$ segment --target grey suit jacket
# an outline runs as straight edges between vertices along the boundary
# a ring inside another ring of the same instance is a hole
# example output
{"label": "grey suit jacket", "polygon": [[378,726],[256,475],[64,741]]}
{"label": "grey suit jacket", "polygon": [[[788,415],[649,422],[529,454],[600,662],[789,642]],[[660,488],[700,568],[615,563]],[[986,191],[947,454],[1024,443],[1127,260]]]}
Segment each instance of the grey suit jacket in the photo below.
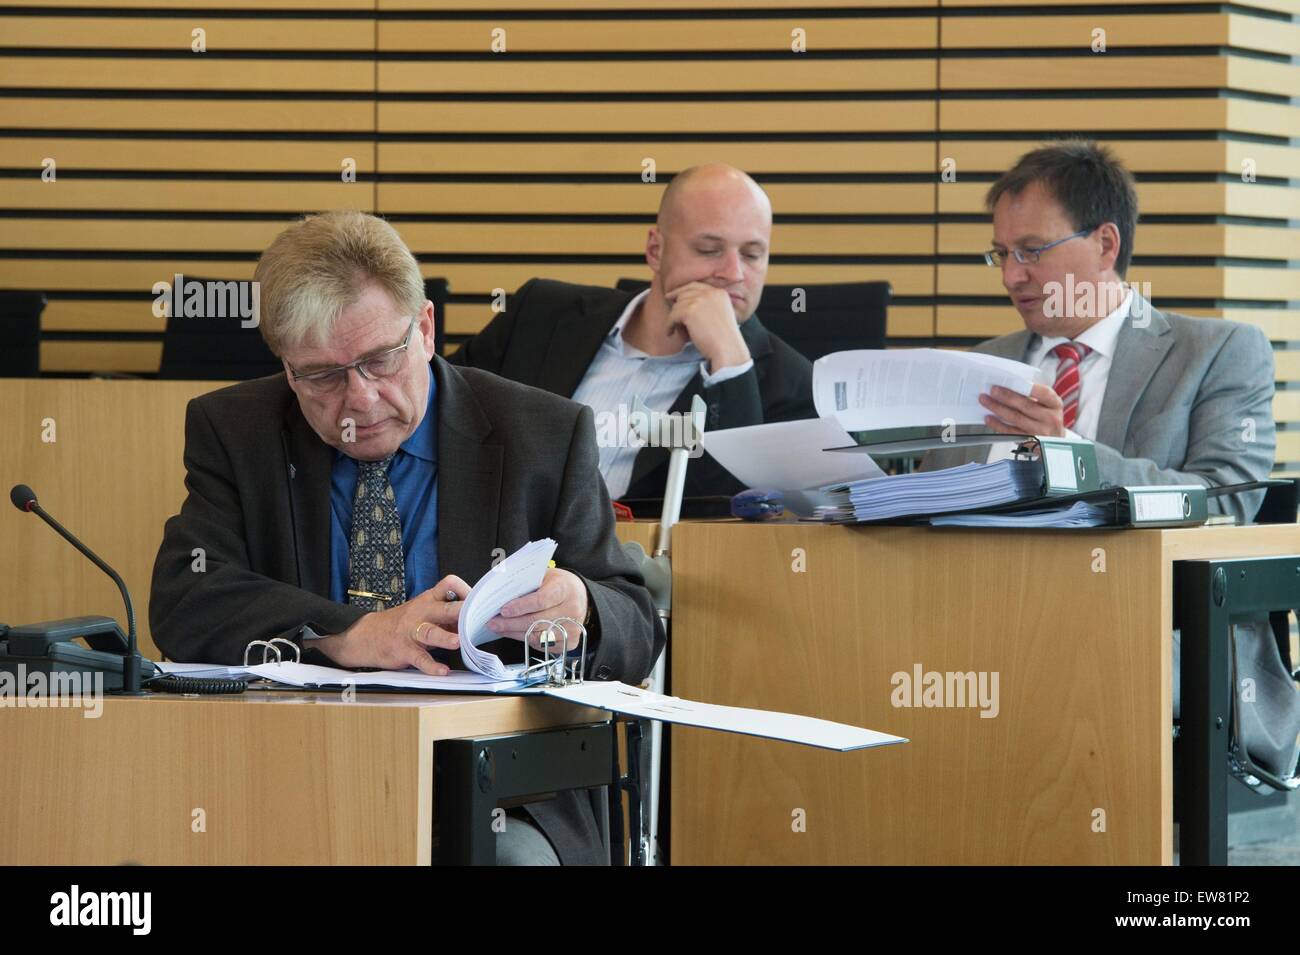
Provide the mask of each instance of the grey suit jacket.
{"label": "grey suit jacket", "polygon": [[[1273,353],[1267,337],[1257,328],[1219,319],[1201,319],[1158,311],[1137,294],[1118,337],[1101,410],[1095,444],[1102,485],[1202,484],[1212,487],[1267,478],[1275,461],[1276,433],[1272,409],[1274,389]],[[973,350],[1024,362],[1037,341],[1037,335],[1024,329],[980,344]],[[1253,519],[1263,497],[1263,490],[1210,500],[1210,512],[1233,514],[1240,524]],[[924,458],[923,469],[930,470],[985,460],[987,445],[933,451]]]}
{"label": "grey suit jacket", "polygon": [[[334,451],[311,430],[282,374],[235,385],[191,400],[186,412],[186,496],[180,514],[168,520],[153,574],[149,621],[155,643],[173,660],[237,664],[248,641],[281,635],[300,643],[303,624],[322,634],[340,633],[363,615],[360,609],[330,600],[330,488]],[[473,369],[458,370],[435,357],[438,455],[438,567],[474,583],[490,568],[495,547],[510,553],[530,540],[549,536],[557,540],[556,563],[583,578],[593,608],[587,674],[594,679],[639,682],[648,674],[663,644],[647,590],[614,536],[614,515],[597,468],[597,449],[591,410],[580,404]],[[566,863],[607,861],[587,793],[569,793],[529,808]],[[520,642],[504,640],[487,645],[507,660],[520,658]],[[192,568],[194,548],[203,548],[207,570],[197,574]],[[307,643],[303,661],[330,663]]]}

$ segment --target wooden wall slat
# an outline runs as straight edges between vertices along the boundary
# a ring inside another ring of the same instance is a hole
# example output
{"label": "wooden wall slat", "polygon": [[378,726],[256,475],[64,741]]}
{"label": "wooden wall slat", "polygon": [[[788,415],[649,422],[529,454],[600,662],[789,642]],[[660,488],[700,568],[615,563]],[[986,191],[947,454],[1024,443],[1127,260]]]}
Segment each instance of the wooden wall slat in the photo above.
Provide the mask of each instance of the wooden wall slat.
{"label": "wooden wall slat", "polygon": [[[580,210],[587,214],[637,214],[654,216],[663,190],[662,183],[643,183],[630,176],[627,184],[589,183],[379,183],[377,206],[385,214],[426,212],[435,209],[441,214],[562,214]],[[933,214],[935,197],[933,183],[842,183],[831,189],[820,183],[768,183],[766,189],[779,215],[838,214]]]}
{"label": "wooden wall slat", "polygon": [[167,319],[154,316],[152,299],[144,299],[128,301],[87,299],[83,300],[54,299],[49,301],[41,317],[42,331],[75,332],[105,332],[162,333]]}
{"label": "wooden wall slat", "polygon": [[71,373],[116,372],[147,374],[157,372],[160,363],[162,346],[159,342],[43,341],[40,346],[40,367],[45,372]]}
{"label": "wooden wall slat", "polygon": [[522,90],[538,93],[626,93],[653,94],[687,92],[719,93],[736,92],[918,91],[935,89],[936,60],[923,58],[881,60],[874,69],[855,64],[848,69],[843,61],[803,59],[791,52],[786,58],[739,64],[733,61],[690,60],[534,61],[381,61],[378,68],[379,88],[386,92],[443,95],[464,92],[516,92]]}
{"label": "wooden wall slat", "polygon": [[161,89],[183,91],[257,90],[368,93],[374,92],[374,65],[362,60],[310,60],[206,58],[196,53],[193,58],[95,57],[0,57],[0,87],[47,89]]}
{"label": "wooden wall slat", "polygon": [[[1300,350],[1294,351],[1279,351],[1274,353],[1275,375],[1278,381],[1294,382],[1300,380]],[[1284,460],[1300,461],[1300,456],[1294,456]]]}
{"label": "wooden wall slat", "polygon": [[[449,223],[400,222],[396,227],[418,257],[483,252],[556,256],[574,254],[640,254],[643,248],[649,221],[643,224],[565,223]],[[773,231],[773,250],[775,255],[934,255],[934,228],[927,224],[830,224],[779,224]]]}
{"label": "wooden wall slat", "polygon": [[0,257],[0,288],[44,291],[130,292],[145,294],[159,281],[170,281],[175,272],[206,278],[223,280],[252,278],[256,261],[212,258],[204,260],[134,259],[125,260],[82,258],[31,258],[13,259]]}
{"label": "wooden wall slat", "polygon": [[[139,9],[160,10],[209,9],[222,10],[260,10],[266,7],[264,0],[132,0],[130,7]],[[275,9],[328,12],[367,11],[375,9],[375,0],[274,0]],[[4,5],[19,8],[72,8],[110,9],[124,6],[118,0],[10,0]]]}
{"label": "wooden wall slat", "polygon": [[718,101],[637,102],[634,109],[624,102],[456,102],[380,101],[378,112],[380,133],[436,132],[458,134],[511,133],[541,133],[546,135],[633,133],[653,138],[657,134],[704,130],[714,133],[800,133],[924,132],[934,129],[934,103],[909,100],[862,101],[809,99],[800,101],[744,102]]}
{"label": "wooden wall slat", "polygon": [[[1294,15],[1300,13],[1300,0],[1243,0],[1236,6],[1249,7],[1286,13]],[[999,0],[997,5],[1011,8],[1031,7],[1076,6],[1076,0]],[[985,7],[989,5],[989,0],[943,0],[943,5],[950,8],[977,7]],[[1101,7],[1125,5],[1129,0],[1095,0],[1095,5]],[[1185,0],[1144,0],[1144,2],[1155,5],[1180,4]]]}
{"label": "wooden wall slat", "polygon": [[[1108,140],[1102,137],[1101,142],[1109,147],[1126,166],[1136,174],[1150,173],[1223,172],[1235,175],[1242,174],[1244,161],[1250,160],[1257,176],[1291,177],[1300,166],[1300,149],[1264,143],[1216,140],[1179,140],[1176,145],[1161,140]],[[951,157],[956,164],[958,179],[970,173],[998,174],[1009,167],[1026,151],[1039,143],[1013,140],[958,140],[942,139],[938,148],[940,157]]]}
{"label": "wooden wall slat", "polygon": [[1300,135],[1300,108],[1281,104],[1231,99],[1189,97],[1162,101],[1162,108],[1153,110],[1150,99],[1064,99],[1046,98],[1020,101],[1010,110],[1005,100],[940,100],[940,132],[970,131],[977,132],[1054,132],[1065,129],[1100,133],[1125,131],[1146,132],[1151,130],[1180,131],[1220,130],[1233,132],[1292,137]]}
{"label": "wooden wall slat", "polygon": [[[186,171],[221,171],[341,174],[345,158],[353,160],[359,177],[375,172],[374,142],[361,139],[346,141],[274,141],[226,138],[214,139],[149,138],[145,139],[41,137],[0,137],[0,167],[40,169],[44,157],[55,157],[59,170]],[[137,182],[136,189],[143,192],[156,188],[165,181],[152,180],[144,190]]]}
{"label": "wooden wall slat", "polygon": [[309,132],[335,132],[353,136],[374,131],[375,104],[370,100],[216,99],[135,99],[119,97],[69,98],[56,97],[0,96],[0,129],[65,130],[225,131],[232,133],[259,131],[280,133]]}
{"label": "wooden wall slat", "polygon": [[1191,89],[1218,88],[1259,92],[1287,96],[1300,87],[1300,67],[1236,56],[1125,56],[1120,52],[1110,52],[1102,59],[1100,55],[1052,58],[1050,71],[1044,73],[1042,58],[1030,57],[946,58],[940,62],[939,83],[944,90],[984,90],[1032,85],[1037,89],[1068,90],[1109,89]]}
{"label": "wooden wall slat", "polygon": [[1300,460],[1300,430],[1281,431],[1277,435],[1276,460],[1280,462]]}
{"label": "wooden wall slat", "polygon": [[[8,218],[0,232],[0,249],[61,250],[101,249],[106,250],[163,249],[187,252],[238,251],[259,254],[291,220],[162,219]],[[636,254],[643,246],[648,223],[398,222],[397,229],[416,255],[466,253],[535,255]],[[933,255],[934,229],[929,224],[788,224],[780,227],[782,254]]]}
{"label": "wooden wall slat", "polygon": [[1124,50],[1135,47],[1192,46],[1225,46],[1291,56],[1300,54],[1300,27],[1284,22],[1228,13],[1114,14],[1100,9],[1095,15],[1043,15],[967,17],[950,21],[940,40],[943,49],[1078,49],[1082,52],[1092,52],[1094,30],[1105,30],[1106,51],[1095,56],[1123,55]]}
{"label": "wooden wall slat", "polygon": [[[530,10],[565,11],[601,11],[624,10],[647,13],[656,8],[667,10],[694,10],[700,8],[697,0],[646,0],[535,0],[526,7]],[[934,0],[824,0],[817,0],[817,9],[866,8],[901,8],[934,6]],[[752,10],[789,9],[794,0],[708,0],[707,8],[745,13]],[[379,11],[425,11],[438,12],[445,9],[441,4],[427,0],[376,0]],[[499,10],[502,6],[500,0],[455,0],[455,10]],[[1289,2],[1289,0],[1267,0],[1267,2]],[[509,9],[523,9],[522,3]]]}
{"label": "wooden wall slat", "polygon": [[54,182],[43,182],[33,174],[32,178],[7,184],[4,205],[10,209],[129,210],[171,211],[284,212],[294,215],[333,208],[352,208],[373,211],[373,188],[368,182],[266,181],[161,180],[150,182],[147,189],[140,189],[140,180],[80,179],[69,177],[65,168],[64,175]]}
{"label": "wooden wall slat", "polygon": [[374,23],[360,19],[242,18],[238,19],[212,17],[197,12],[190,17],[40,16],[0,16],[0,37],[4,37],[6,46],[40,49],[112,49],[192,51],[193,29],[202,27],[208,52],[235,50],[364,51],[374,50]]}
{"label": "wooden wall slat", "polygon": [[793,29],[803,29],[808,50],[934,49],[938,41],[937,17],[826,18],[796,15],[752,20],[692,18],[687,26],[681,20],[645,19],[590,20],[578,23],[568,20],[521,20],[506,16],[477,20],[379,20],[377,45],[380,51],[429,51],[490,52],[494,41],[493,30],[504,29],[507,53],[583,51],[590,52],[716,51],[791,52]]}
{"label": "wooden wall slat", "polygon": [[736,142],[670,142],[645,139],[635,142],[458,142],[453,144],[412,142],[379,142],[379,166],[387,173],[451,173],[500,174],[526,170],[533,174],[622,174],[640,180],[645,159],[654,160],[656,176],[664,177],[705,161],[728,162],[757,175],[781,173],[847,173],[856,174],[933,172],[935,151],[933,142],[866,141],[861,142],[767,142],[755,139]]}

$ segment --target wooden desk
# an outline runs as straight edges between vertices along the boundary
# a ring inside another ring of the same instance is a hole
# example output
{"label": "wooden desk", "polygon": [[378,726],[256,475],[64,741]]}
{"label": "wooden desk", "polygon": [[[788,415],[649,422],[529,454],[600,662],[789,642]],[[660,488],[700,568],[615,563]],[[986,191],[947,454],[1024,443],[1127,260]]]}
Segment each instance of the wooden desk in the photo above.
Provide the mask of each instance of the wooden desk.
{"label": "wooden desk", "polygon": [[[911,738],[910,745],[845,755],[736,736],[673,728],[671,857],[674,864],[1170,864],[1172,856],[1171,632],[1172,565],[1175,560],[1300,553],[1300,527],[1222,527],[1153,531],[1022,531],[684,523],[674,531],[673,693],[687,698],[792,711],[866,726]],[[978,708],[893,706],[894,673],[912,674],[918,664],[925,671],[999,673],[999,714],[983,719]]]}
{"label": "wooden desk", "polygon": [[87,718],[81,709],[15,709],[6,711],[0,741],[0,800],[10,821],[0,829],[0,865],[173,864],[430,864],[434,808],[434,753],[437,740],[606,723],[608,714],[554,700],[510,697],[361,694],[348,703],[339,694],[264,690],[228,697],[107,697],[99,719]]}

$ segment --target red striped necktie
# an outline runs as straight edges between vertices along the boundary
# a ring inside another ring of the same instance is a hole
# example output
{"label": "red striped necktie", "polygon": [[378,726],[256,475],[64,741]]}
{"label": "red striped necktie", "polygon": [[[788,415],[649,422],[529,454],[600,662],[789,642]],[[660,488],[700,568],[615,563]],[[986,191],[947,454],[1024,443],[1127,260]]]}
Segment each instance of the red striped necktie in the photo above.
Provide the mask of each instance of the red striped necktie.
{"label": "red striped necktie", "polygon": [[1063,416],[1064,426],[1068,429],[1072,429],[1078,417],[1081,380],[1079,368],[1082,361],[1092,351],[1088,346],[1077,342],[1066,342],[1056,346],[1050,351],[1059,360],[1054,389],[1063,402],[1064,410]]}

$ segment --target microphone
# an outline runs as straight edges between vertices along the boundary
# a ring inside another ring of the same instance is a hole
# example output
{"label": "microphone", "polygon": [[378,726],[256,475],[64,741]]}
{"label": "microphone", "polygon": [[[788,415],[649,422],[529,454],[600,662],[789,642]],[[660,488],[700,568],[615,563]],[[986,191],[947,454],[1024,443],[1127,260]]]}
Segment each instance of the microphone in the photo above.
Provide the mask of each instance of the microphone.
{"label": "microphone", "polygon": [[134,609],[128,590],[120,575],[46,512],[39,504],[35,494],[29,486],[19,484],[13,487],[10,494],[11,502],[21,511],[37,515],[114,581],[122,595],[126,609],[128,628],[128,644],[127,653],[123,658],[123,684],[122,693],[128,695],[141,695],[141,658],[138,652]]}

